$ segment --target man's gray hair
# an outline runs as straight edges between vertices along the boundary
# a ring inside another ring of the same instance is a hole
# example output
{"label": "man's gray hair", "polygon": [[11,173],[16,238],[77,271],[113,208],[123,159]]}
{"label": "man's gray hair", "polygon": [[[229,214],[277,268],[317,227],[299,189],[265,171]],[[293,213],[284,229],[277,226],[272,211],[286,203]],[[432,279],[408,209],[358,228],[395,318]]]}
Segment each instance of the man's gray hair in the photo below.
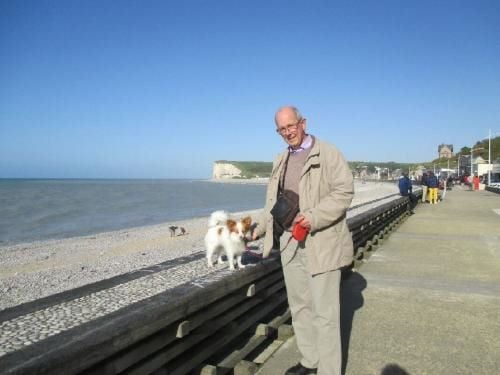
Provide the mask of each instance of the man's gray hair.
{"label": "man's gray hair", "polygon": [[[294,113],[298,122],[303,120],[303,117],[298,108],[294,106],[286,105],[288,106],[283,106],[279,108],[276,112],[276,114],[277,114],[283,110],[286,109],[291,109]],[[275,118],[275,123],[276,121],[276,116]]]}

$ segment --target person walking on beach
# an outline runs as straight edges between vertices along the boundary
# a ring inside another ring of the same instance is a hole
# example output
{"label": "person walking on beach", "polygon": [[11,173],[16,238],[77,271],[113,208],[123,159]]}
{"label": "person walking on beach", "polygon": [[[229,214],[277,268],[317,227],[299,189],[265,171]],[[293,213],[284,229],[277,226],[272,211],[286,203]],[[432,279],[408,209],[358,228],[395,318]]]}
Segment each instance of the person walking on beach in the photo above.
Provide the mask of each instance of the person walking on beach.
{"label": "person walking on beach", "polygon": [[169,226],[170,236],[171,237],[175,237],[177,226]]}
{"label": "person walking on beach", "polygon": [[[351,203],[354,193],[352,174],[346,161],[338,149],[306,132],[306,121],[296,107],[288,106],[279,109],[275,115],[276,131],[289,147],[275,159],[267,190],[265,209],[252,236],[254,240],[265,234],[263,258],[269,256],[274,246],[279,247],[290,309],[298,347],[302,357],[299,363],[287,370],[286,374],[322,374],[335,375],[341,373],[342,359],[340,328],[340,303],[339,298],[341,270],[353,262],[353,241],[346,222],[346,212]],[[306,232],[306,237],[299,237]]]}

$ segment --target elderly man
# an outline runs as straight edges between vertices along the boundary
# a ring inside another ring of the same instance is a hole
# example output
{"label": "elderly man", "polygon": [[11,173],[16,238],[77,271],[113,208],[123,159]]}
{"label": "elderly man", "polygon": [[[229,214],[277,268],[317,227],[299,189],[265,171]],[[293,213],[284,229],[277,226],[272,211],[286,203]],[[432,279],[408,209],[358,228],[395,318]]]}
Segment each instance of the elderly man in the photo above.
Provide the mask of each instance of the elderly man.
{"label": "elderly man", "polygon": [[[279,247],[297,344],[302,356],[300,362],[288,370],[285,374],[324,374],[333,375],[341,373],[340,303],[339,293],[342,268],[351,264],[353,259],[353,243],[346,221],[346,212],[354,195],[352,174],[344,157],[334,146],[324,142],[306,132],[307,123],[296,107],[287,106],[279,109],[275,115],[276,131],[289,147],[275,159],[267,191],[266,204],[261,219],[253,234],[254,239],[266,234],[264,241],[264,257],[268,257],[273,248]],[[296,225],[308,233],[305,238],[296,235]],[[284,218],[283,212],[288,208],[293,218],[291,223]]]}

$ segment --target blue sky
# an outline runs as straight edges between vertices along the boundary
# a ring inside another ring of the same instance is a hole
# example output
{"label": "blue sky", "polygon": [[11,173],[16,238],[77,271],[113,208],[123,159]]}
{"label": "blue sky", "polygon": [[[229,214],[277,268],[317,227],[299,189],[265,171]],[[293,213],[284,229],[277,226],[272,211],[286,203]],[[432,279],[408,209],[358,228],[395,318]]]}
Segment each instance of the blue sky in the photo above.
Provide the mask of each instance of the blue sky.
{"label": "blue sky", "polygon": [[500,1],[427,1],[423,0],[331,1],[189,1],[22,0],[0,2],[0,177],[109,178],[209,178],[215,159],[271,161],[285,146],[274,130],[274,111],[283,104],[296,104],[308,120],[309,132],[338,146],[348,160],[416,162],[435,159],[439,143],[453,144],[456,150],[488,137],[488,128],[500,133]]}

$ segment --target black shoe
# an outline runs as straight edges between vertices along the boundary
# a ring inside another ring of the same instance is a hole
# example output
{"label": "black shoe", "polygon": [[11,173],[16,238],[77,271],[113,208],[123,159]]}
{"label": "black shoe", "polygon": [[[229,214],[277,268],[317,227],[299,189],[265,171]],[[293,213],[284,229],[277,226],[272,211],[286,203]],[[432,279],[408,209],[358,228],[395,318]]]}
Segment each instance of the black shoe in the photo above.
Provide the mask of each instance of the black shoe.
{"label": "black shoe", "polygon": [[290,368],[286,371],[285,375],[300,375],[317,374],[317,369],[315,368],[309,368],[305,367],[299,362],[298,364]]}

